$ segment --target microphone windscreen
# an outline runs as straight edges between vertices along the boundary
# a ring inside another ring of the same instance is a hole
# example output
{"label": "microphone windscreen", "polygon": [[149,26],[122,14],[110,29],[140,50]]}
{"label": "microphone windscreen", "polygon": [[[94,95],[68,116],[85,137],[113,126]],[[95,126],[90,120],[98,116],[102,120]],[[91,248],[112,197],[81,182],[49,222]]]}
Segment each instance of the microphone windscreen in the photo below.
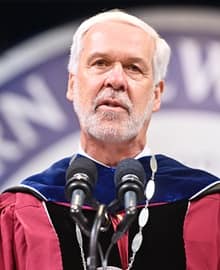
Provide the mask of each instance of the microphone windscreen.
{"label": "microphone windscreen", "polygon": [[137,160],[132,158],[128,158],[121,161],[118,165],[116,169],[114,181],[115,181],[115,185],[118,186],[122,184],[123,180],[123,176],[127,175],[132,174],[137,176],[139,180],[139,184],[144,185],[145,185],[146,181],[146,174],[144,169],[141,163]]}
{"label": "microphone windscreen", "polygon": [[97,170],[96,166],[94,162],[88,158],[84,157],[76,157],[71,163],[68,168],[66,172],[66,181],[68,182],[73,176],[74,175],[80,173],[86,174],[89,178],[90,182],[90,185],[94,186],[96,182],[97,178]]}

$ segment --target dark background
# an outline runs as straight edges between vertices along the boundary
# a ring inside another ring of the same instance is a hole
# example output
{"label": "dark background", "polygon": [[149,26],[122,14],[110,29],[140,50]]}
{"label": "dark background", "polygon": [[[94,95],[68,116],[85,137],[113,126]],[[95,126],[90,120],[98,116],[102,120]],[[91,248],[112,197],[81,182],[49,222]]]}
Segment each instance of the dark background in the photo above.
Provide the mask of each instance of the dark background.
{"label": "dark background", "polygon": [[5,50],[30,37],[34,34],[41,32],[55,26],[61,25],[67,22],[69,22],[81,17],[86,17],[95,14],[95,13],[113,8],[122,8],[140,6],[142,5],[152,7],[160,7],[169,8],[169,6],[184,6],[210,8],[217,8],[220,10],[220,0],[204,0],[198,1],[192,0],[178,1],[144,0],[90,0],[54,1],[50,0],[44,1],[20,1],[0,0],[0,53],[3,53]]}

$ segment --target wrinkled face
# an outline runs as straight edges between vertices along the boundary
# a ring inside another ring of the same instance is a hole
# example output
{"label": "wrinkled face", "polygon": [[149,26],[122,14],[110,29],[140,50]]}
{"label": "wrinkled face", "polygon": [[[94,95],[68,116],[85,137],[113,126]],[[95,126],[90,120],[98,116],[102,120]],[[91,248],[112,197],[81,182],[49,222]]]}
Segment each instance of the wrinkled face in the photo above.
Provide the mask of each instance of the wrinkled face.
{"label": "wrinkled face", "polygon": [[120,22],[105,22],[93,26],[84,36],[82,42],[82,48],[79,59],[77,74],[70,74],[67,96],[69,100],[73,101],[74,107],[79,119],[82,131],[94,137],[99,140],[111,142],[120,142],[132,139],[140,134],[145,134],[151,117],[152,111],[158,110],[160,105],[160,96],[162,91],[162,87],[153,85],[153,75],[152,64],[155,47],[154,39],[141,29],[132,25]]}

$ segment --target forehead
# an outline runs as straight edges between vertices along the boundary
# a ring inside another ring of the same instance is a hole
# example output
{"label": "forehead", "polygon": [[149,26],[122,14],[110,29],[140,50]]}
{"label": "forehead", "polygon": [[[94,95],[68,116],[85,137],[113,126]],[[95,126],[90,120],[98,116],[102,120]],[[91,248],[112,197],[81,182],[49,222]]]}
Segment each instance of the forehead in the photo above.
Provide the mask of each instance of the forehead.
{"label": "forehead", "polygon": [[96,51],[118,53],[128,53],[139,55],[137,54],[142,54],[153,55],[155,47],[155,41],[153,37],[142,29],[137,26],[125,22],[119,21],[105,21],[107,22],[98,23],[92,26],[84,35],[82,41],[82,48],[84,52],[91,52]]}

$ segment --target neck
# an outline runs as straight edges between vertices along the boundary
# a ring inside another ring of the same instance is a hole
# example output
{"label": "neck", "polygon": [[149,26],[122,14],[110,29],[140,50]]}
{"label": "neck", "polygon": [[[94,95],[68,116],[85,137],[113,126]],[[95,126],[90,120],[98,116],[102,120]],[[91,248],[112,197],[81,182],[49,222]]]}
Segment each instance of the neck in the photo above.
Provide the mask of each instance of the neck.
{"label": "neck", "polygon": [[139,154],[144,148],[146,143],[146,137],[142,138],[135,138],[131,140],[122,142],[112,143],[111,141],[111,143],[100,141],[94,138],[89,136],[85,136],[81,134],[81,145],[84,151],[90,156],[96,160],[101,162],[105,164],[106,165],[113,167],[117,165],[120,161],[126,158],[133,158]]}

